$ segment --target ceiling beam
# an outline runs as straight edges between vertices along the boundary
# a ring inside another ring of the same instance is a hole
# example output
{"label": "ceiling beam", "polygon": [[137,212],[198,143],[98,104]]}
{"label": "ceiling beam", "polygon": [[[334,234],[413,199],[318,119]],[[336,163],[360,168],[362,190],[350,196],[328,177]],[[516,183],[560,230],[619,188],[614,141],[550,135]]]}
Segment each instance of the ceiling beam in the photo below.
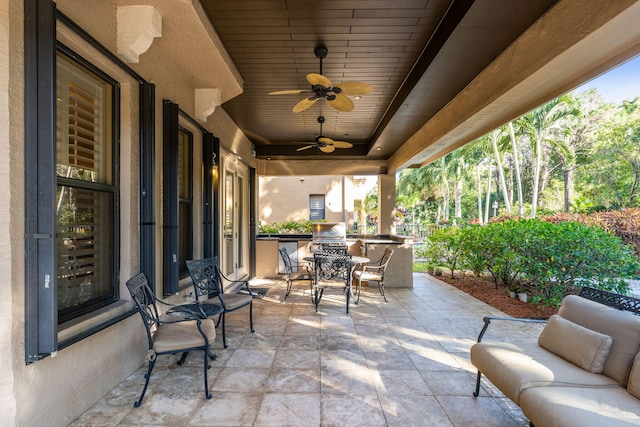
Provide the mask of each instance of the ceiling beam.
{"label": "ceiling beam", "polygon": [[389,173],[419,164],[425,165],[562,94],[598,75],[610,67],[634,56],[640,52],[640,3],[635,0],[622,0],[614,2],[585,2],[581,0],[560,0],[480,74],[456,97],[404,143],[389,160]]}

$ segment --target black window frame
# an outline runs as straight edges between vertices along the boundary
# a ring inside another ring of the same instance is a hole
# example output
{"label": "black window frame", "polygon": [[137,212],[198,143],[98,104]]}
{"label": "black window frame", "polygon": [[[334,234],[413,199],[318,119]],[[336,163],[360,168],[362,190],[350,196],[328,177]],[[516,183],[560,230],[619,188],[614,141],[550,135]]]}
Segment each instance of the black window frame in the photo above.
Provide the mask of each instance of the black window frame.
{"label": "black window frame", "polygon": [[57,9],[53,0],[24,0],[24,129],[25,245],[25,363],[29,364],[40,360],[59,350],[70,346],[136,313],[135,309],[131,308],[59,342],[58,337],[55,227],[56,171],[56,83],[57,21],[63,24],[139,83],[140,181],[141,210],[140,215],[140,268],[155,284],[155,229],[153,200],[154,174],[155,106],[155,85],[146,81],[118,57]]}
{"label": "black window frame", "polygon": [[111,288],[111,294],[107,297],[91,301],[76,308],[62,311],[58,308],[58,323],[60,324],[79,317],[111,304],[119,300],[119,263],[120,253],[118,244],[120,233],[120,153],[120,83],[62,43],[57,43],[57,52],[65,56],[69,60],[86,69],[105,81],[112,87],[111,114],[112,120],[110,124],[112,137],[111,156],[112,160],[111,171],[112,180],[111,184],[97,183],[72,179],[64,177],[56,176],[57,186],[61,186],[110,195],[111,203],[111,228],[112,232],[110,245],[111,251],[110,257],[112,261],[110,266]]}

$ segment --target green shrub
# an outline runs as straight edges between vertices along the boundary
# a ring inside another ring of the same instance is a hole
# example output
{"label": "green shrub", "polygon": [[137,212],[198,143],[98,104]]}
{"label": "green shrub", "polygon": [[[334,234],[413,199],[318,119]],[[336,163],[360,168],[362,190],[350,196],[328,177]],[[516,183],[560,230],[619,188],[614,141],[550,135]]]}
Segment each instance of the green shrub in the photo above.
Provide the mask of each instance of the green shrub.
{"label": "green shrub", "polygon": [[463,256],[461,239],[462,234],[459,228],[455,227],[447,227],[435,231],[427,240],[419,252],[420,258],[425,258],[428,270],[433,272],[439,268],[444,267],[450,270],[453,278]]}
{"label": "green shrub", "polygon": [[484,226],[474,225],[461,229],[453,227],[437,231],[428,240],[421,256],[427,259],[430,272],[440,267],[447,267],[454,275],[455,269],[470,270],[477,274],[485,270],[492,274],[496,287],[503,285],[511,289],[531,292],[531,302],[552,306],[558,305],[564,296],[576,292],[581,286],[589,286],[624,294],[628,292],[628,285],[625,279],[633,278],[640,269],[640,265],[631,246],[623,243],[619,238],[599,227],[575,222],[551,222],[534,219],[519,219],[493,223]]}

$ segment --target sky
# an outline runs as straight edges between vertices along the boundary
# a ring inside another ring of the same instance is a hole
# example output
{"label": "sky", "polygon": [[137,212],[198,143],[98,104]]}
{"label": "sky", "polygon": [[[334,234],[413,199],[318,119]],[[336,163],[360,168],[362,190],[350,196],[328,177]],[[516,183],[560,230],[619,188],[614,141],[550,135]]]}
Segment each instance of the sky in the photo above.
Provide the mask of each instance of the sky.
{"label": "sky", "polygon": [[579,93],[580,93],[596,87],[598,93],[608,102],[619,104],[624,100],[631,100],[640,95],[640,55],[575,89]]}

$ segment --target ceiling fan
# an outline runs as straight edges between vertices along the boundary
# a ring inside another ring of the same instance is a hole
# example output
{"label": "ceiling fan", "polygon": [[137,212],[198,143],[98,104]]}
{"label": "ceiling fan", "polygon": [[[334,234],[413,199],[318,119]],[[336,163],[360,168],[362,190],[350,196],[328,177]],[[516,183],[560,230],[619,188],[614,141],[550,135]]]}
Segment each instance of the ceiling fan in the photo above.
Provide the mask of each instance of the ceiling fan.
{"label": "ceiling fan", "polygon": [[293,112],[300,112],[306,110],[322,98],[332,107],[341,112],[347,112],[353,110],[354,104],[352,100],[344,95],[355,96],[365,95],[373,90],[372,86],[366,83],[353,81],[340,83],[333,86],[330,79],[322,75],[322,60],[327,56],[328,50],[325,46],[319,46],[314,49],[314,54],[320,61],[320,74],[313,73],[307,74],[306,79],[311,85],[311,90],[287,90],[272,92],[268,95],[282,95],[299,94],[310,95],[298,102],[293,108]]}
{"label": "ceiling fan", "polygon": [[354,146],[351,143],[343,141],[336,141],[330,138],[322,136],[322,125],[326,119],[322,116],[319,116],[317,120],[320,125],[320,134],[316,138],[315,142],[305,146],[297,149],[297,151],[302,151],[307,149],[316,147],[320,149],[323,153],[329,153],[333,152],[337,148],[350,148]]}

